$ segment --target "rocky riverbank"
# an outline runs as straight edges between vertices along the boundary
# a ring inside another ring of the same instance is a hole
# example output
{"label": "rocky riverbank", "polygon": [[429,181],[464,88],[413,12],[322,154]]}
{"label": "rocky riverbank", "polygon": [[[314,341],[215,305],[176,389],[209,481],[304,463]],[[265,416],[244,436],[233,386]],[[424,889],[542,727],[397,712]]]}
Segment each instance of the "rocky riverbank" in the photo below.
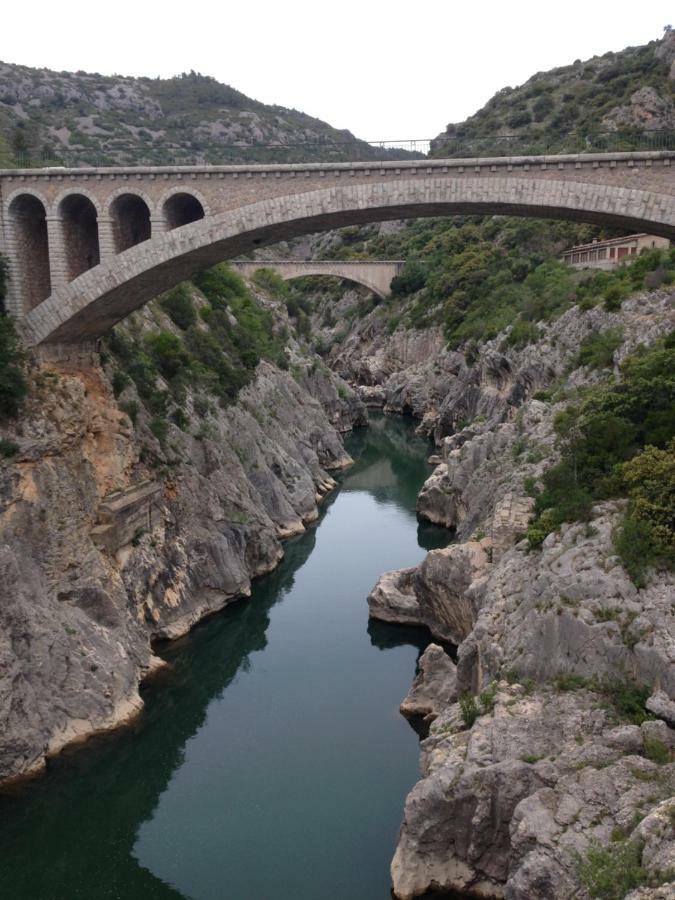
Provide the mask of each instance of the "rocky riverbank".
{"label": "rocky riverbank", "polygon": [[[425,625],[440,644],[428,647],[402,712],[422,724],[421,779],[408,796],[392,873],[395,895],[405,900],[433,891],[457,890],[467,896],[528,900],[599,896],[663,897],[675,889],[675,662],[674,577],[667,570],[652,570],[644,585],[636,587],[617,556],[614,539],[627,503],[621,499],[596,503],[586,520],[555,528],[538,548],[525,538],[543,475],[561,456],[558,420],[571,403],[607,378],[607,369],[579,364],[588,334],[611,333],[618,336],[609,361],[618,376],[620,363],[642,346],[651,346],[673,329],[673,293],[663,291],[635,296],[616,311],[571,309],[541,331],[539,340],[522,349],[509,349],[506,334],[479,347],[474,360],[443,350],[429,356],[429,340],[370,334],[358,363],[356,341],[340,357],[343,367],[374,375],[359,391],[371,403],[376,391],[387,409],[413,410],[438,444],[437,466],[418,498],[420,516],[452,528],[457,542],[430,552],[419,567],[384,573],[369,597],[370,616],[384,621]],[[416,344],[424,348],[417,359],[400,351]],[[443,648],[457,645],[456,665]]]}
{"label": "rocky riverbank", "polygon": [[[44,769],[46,759],[68,744],[128,722],[142,707],[138,684],[161,664],[151,651],[154,640],[178,637],[207,615],[250,593],[251,580],[273,569],[283,556],[282,539],[300,532],[318,516],[318,503],[336,484],[330,473],[349,464],[339,432],[366,422],[364,408],[352,391],[289,337],[287,346],[294,368],[284,370],[263,359],[233,405],[206,404],[190,386],[180,414],[165,420],[152,415],[130,379],[121,377],[113,358],[82,356],[32,367],[30,395],[19,420],[2,430],[13,455],[0,461],[0,698],[0,781],[25,776]],[[129,325],[143,335],[170,325],[155,304]]]}

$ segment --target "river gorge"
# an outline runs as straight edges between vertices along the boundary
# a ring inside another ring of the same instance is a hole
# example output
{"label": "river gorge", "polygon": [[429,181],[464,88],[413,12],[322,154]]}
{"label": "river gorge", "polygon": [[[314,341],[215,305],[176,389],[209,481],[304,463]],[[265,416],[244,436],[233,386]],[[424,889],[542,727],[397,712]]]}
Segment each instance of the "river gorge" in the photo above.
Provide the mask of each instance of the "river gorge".
{"label": "river gorge", "polygon": [[415,498],[428,472],[429,443],[415,436],[411,420],[374,414],[370,426],[347,437],[347,448],[356,460],[326,502],[317,526],[285,544],[285,558],[276,570],[255,584],[252,597],[203,622],[189,635],[158,650],[171,666],[145,689],[146,712],[135,726],[54,760],[46,778],[25,784],[0,799],[0,877],[5,895],[17,900],[49,896],[51,900],[111,898],[326,898],[345,897],[373,900],[389,896],[389,865],[395,846],[404,797],[418,776],[418,738],[397,709],[408,690],[419,652],[429,642],[426,630],[368,622],[367,593],[384,569],[419,563],[427,549],[448,543],[447,530],[417,524]]}

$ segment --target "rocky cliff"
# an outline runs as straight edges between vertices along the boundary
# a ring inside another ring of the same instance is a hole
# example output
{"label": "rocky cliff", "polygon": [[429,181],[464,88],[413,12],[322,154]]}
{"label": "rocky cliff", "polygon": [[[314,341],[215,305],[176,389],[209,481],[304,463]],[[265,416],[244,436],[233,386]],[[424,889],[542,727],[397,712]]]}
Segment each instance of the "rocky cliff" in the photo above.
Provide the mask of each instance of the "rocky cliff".
{"label": "rocky cliff", "polygon": [[[425,625],[440,644],[429,646],[402,712],[422,722],[421,779],[409,795],[392,870],[395,896],[410,899],[434,890],[456,890],[467,896],[521,900],[581,897],[645,897],[665,897],[673,890],[675,782],[675,581],[667,566],[656,566],[643,581],[632,581],[616,549],[627,500],[597,501],[579,523],[569,519],[540,540],[530,524],[542,502],[538,487],[567,451],[559,428],[567,409],[582,396],[598,415],[616,377],[623,397],[631,396],[629,360],[658,348],[675,323],[671,289],[637,294],[615,310],[572,308],[540,330],[537,340],[523,348],[509,347],[505,334],[472,349],[469,360],[461,352],[433,349],[437,334],[352,333],[337,359],[351,373],[370,373],[361,395],[392,409],[412,411],[439,446],[438,465],[419,496],[419,514],[453,529],[457,540],[445,549],[431,551],[418,567],[384,574],[369,596],[370,615],[386,621]],[[601,364],[584,352],[600,333],[615,337]],[[672,383],[660,381],[649,390],[672,392]],[[443,648],[457,647],[456,665]],[[659,488],[668,497],[673,488],[661,480]],[[422,347],[418,355],[403,348]]]}
{"label": "rocky cliff", "polygon": [[[129,328],[140,343],[127,364],[138,383],[125,374],[118,356],[74,357],[32,365],[30,394],[19,419],[3,424],[5,458],[0,458],[0,780],[36,773],[63,746],[128,721],[142,709],[138,684],[161,663],[152,653],[152,641],[181,636],[200,619],[249,594],[252,579],[271,570],[283,556],[283,538],[298,533],[317,518],[320,499],[336,485],[329,472],[349,464],[339,433],[366,421],[362,405],[347,386],[325,369],[285,330],[292,370],[260,359],[234,402],[216,402],[199,388],[195,374],[169,419],[157,414],[157,403],[168,404],[169,382],[155,370],[152,394],[148,392],[148,342],[162,325],[165,343],[179,331],[156,303],[127,325],[127,338],[118,333],[116,346],[132,347]],[[283,330],[289,325],[285,312],[265,297],[247,297],[247,312],[264,304]],[[241,338],[248,333],[231,312],[231,330]],[[208,305],[196,289],[191,290],[203,309]]]}

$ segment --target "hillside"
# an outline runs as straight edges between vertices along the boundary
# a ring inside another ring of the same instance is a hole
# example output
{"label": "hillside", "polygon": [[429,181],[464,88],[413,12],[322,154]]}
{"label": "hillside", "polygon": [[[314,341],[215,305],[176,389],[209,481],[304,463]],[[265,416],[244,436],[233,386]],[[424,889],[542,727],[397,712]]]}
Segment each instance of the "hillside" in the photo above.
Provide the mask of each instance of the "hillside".
{"label": "hillside", "polygon": [[[58,72],[0,62],[0,165],[71,164],[111,164],[224,163],[245,161],[274,162],[320,159],[359,159],[382,158],[383,151],[355,138],[349,131],[336,129],[324,122],[298,111],[261,103],[210,77],[192,72],[165,79],[107,76],[82,72]],[[412,155],[403,151],[387,151],[394,159]]]}
{"label": "hillside", "polygon": [[577,60],[570,65],[535,74],[521,86],[501,88],[479,111],[462,123],[451,123],[432,143],[431,154],[437,157],[489,152],[502,155],[514,152],[574,151],[600,149],[604,146],[629,149],[639,146],[660,146],[663,136],[655,133],[675,130],[675,31],[667,27],[662,39],[618,52],[609,52],[585,61]]}

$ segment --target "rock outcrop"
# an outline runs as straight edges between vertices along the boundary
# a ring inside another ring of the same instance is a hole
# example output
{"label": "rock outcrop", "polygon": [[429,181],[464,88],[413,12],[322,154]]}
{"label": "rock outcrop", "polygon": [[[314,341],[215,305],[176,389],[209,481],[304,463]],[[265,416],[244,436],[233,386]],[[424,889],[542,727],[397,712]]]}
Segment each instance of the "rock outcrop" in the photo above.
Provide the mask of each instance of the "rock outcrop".
{"label": "rock outcrop", "polygon": [[457,683],[456,666],[441,646],[432,643],[427,646],[418,663],[418,672],[408,694],[401,704],[400,709],[401,713],[411,719],[420,718],[428,725],[451,704],[457,700]]}
{"label": "rock outcrop", "polygon": [[[158,663],[151,650],[152,640],[180,636],[203,617],[250,593],[251,580],[275,567],[283,555],[282,538],[299,533],[318,516],[318,503],[336,484],[329,472],[350,463],[338,431],[365,420],[362,404],[333,375],[306,370],[299,380],[263,361],[258,365],[255,379],[241,391],[237,404],[198,416],[188,402],[189,421],[170,425],[161,442],[153,432],[151,418],[126,387],[116,402],[107,375],[96,360],[83,360],[79,366],[52,364],[34,371],[32,393],[19,423],[7,431],[19,450],[0,467],[0,781],[33,773],[65,745],[126,722],[142,709],[137,685]],[[135,427],[121,407],[135,412]]]}
{"label": "rock outcrop", "polygon": [[675,762],[654,762],[649,758],[656,739],[672,759],[670,736],[665,724],[619,725],[593,692],[525,691],[522,686],[500,682],[468,731],[457,704],[449,706],[432,723],[429,737],[422,742],[422,778],[407,798],[400,840],[391,868],[395,895],[403,900],[421,896],[428,890],[460,890],[467,896],[516,900],[566,900],[573,896],[588,896],[579,886],[579,862],[594,845],[619,853],[626,845],[636,845],[638,860],[652,879],[668,880],[675,848],[672,818]]}

